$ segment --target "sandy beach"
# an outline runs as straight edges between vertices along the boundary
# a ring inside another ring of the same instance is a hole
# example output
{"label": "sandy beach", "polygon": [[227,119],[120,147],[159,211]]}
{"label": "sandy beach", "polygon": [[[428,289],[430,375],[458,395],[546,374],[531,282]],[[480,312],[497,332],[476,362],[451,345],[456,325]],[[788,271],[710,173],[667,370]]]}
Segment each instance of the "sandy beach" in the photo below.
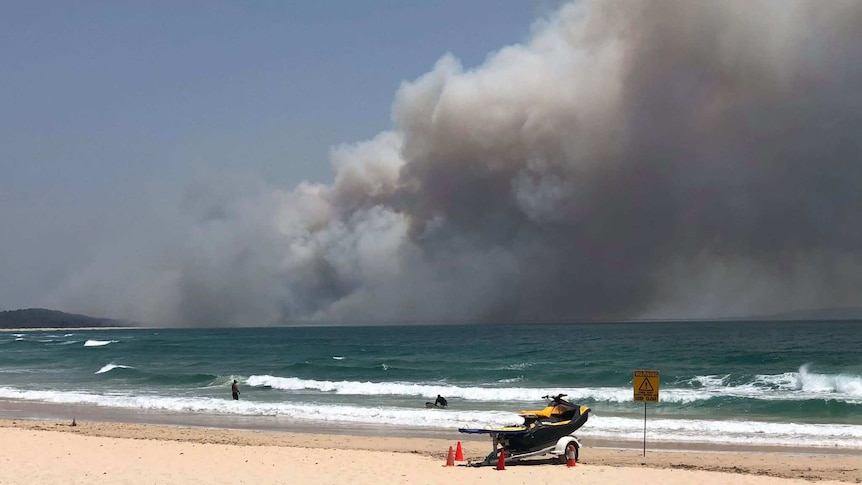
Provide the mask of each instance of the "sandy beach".
{"label": "sandy beach", "polygon": [[787,452],[648,451],[645,458],[639,449],[592,448],[584,445],[578,465],[574,468],[539,458],[528,463],[508,465],[502,472],[490,467],[471,467],[460,461],[453,467],[444,467],[448,448],[461,440],[466,460],[480,461],[489,451],[488,440],[465,440],[455,432],[448,438],[370,436],[249,431],[103,422],[67,422],[0,419],[3,437],[0,447],[4,473],[0,477],[1,484],[171,483],[175,484],[220,483],[379,484],[496,483],[500,484],[555,483],[572,480],[582,483],[620,484],[643,483],[686,484],[729,484],[862,483],[862,459],[857,455],[823,455]]}

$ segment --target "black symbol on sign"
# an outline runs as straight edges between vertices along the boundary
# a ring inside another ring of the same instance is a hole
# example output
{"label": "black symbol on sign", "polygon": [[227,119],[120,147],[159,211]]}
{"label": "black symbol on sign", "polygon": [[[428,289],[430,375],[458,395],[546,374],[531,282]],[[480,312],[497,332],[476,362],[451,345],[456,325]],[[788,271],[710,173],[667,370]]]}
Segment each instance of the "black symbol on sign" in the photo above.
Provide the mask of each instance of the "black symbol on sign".
{"label": "black symbol on sign", "polygon": [[641,384],[638,388],[638,392],[645,393],[650,393],[654,392],[654,389],[649,380],[650,379],[644,379]]}

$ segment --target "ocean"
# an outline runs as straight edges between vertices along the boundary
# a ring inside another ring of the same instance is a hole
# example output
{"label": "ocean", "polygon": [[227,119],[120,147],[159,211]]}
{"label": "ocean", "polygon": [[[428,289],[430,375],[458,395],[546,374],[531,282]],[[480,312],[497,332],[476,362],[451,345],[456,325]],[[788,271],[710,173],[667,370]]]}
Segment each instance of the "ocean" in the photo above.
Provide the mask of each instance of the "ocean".
{"label": "ocean", "polygon": [[[566,393],[573,402],[591,407],[592,416],[578,434],[586,447],[595,440],[637,441],[643,438],[646,409],[648,441],[736,446],[784,446],[862,451],[862,322],[733,322],[661,322],[568,324],[241,328],[219,329],[144,329],[56,330],[0,333],[0,400],[16,409],[15,417],[46,404],[56,409],[71,406],[146,416],[150,421],[206,416],[210,423],[258,423],[260,428],[326,425],[344,427],[369,425],[396,430],[455,430],[460,427],[486,427],[520,423],[516,411],[543,407],[545,394]],[[660,371],[659,403],[633,402],[633,373],[636,369]],[[425,403],[440,394],[449,400],[449,409],[425,409]],[[231,400],[230,382],[239,380],[241,400]]]}

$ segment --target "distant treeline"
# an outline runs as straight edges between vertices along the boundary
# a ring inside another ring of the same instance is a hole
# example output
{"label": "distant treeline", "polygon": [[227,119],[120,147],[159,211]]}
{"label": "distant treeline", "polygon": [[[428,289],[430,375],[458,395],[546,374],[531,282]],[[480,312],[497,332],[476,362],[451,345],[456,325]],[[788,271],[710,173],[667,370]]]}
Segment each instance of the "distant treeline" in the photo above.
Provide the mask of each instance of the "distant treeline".
{"label": "distant treeline", "polygon": [[22,309],[9,311],[0,311],[0,328],[46,328],[95,327],[134,326],[131,322],[121,320],[98,318],[82,315],[65,313],[60,311],[45,309]]}

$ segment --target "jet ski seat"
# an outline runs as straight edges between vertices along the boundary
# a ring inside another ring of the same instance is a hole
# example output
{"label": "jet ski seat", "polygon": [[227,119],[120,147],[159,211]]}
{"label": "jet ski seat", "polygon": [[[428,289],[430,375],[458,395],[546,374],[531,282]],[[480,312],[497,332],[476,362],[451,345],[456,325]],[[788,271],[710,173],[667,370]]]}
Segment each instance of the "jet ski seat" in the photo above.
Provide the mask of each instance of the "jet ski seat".
{"label": "jet ski seat", "polygon": [[538,419],[549,419],[555,416],[560,416],[570,410],[566,407],[561,405],[549,406],[541,410],[523,410],[519,412],[519,416]]}

